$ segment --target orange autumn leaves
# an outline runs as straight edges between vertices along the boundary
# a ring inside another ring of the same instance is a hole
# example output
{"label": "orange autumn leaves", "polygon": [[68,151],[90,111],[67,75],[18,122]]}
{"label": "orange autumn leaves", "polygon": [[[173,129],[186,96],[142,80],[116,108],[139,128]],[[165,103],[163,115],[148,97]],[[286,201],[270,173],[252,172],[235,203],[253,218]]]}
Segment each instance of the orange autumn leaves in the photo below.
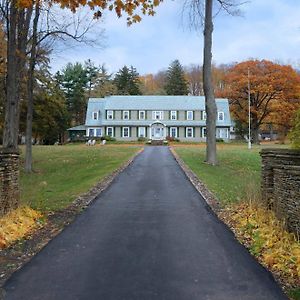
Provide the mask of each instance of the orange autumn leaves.
{"label": "orange autumn leaves", "polygon": [[260,127],[262,124],[271,123],[281,126],[289,127],[296,111],[300,106],[300,76],[291,66],[278,64],[265,60],[251,60],[237,64],[229,69],[225,76],[225,88],[222,94],[230,100],[231,106],[231,110],[235,118],[244,123],[248,123],[248,69],[249,73],[251,99],[251,110],[253,126]]}
{"label": "orange autumn leaves", "polygon": [[[102,12],[105,10],[115,11],[118,17],[121,17],[123,13],[127,14],[127,23],[130,25],[141,21],[141,15],[149,15],[153,16],[155,13],[155,7],[159,5],[163,0],[53,0],[51,1],[45,1],[50,5],[53,3],[59,4],[63,8],[68,8],[74,12],[80,7],[85,6],[89,6],[91,10],[95,11],[94,15],[97,19],[102,16]],[[22,8],[26,8],[30,7],[35,3],[34,0],[18,0],[18,5]]]}

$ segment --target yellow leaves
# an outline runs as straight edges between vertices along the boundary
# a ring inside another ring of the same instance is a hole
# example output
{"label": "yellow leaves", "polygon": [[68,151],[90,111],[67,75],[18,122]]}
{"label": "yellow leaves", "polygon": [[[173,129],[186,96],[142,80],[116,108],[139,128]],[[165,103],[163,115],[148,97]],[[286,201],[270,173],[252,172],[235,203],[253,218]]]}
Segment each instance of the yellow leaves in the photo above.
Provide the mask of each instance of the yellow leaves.
{"label": "yellow leaves", "polygon": [[221,218],[233,228],[239,240],[247,246],[250,252],[258,258],[262,264],[276,274],[287,284],[292,286],[296,286],[300,284],[300,243],[296,239],[294,235],[284,230],[284,226],[276,218],[273,212],[257,205],[243,204],[232,206],[227,208],[220,214]]}
{"label": "yellow leaves", "polygon": [[42,217],[41,213],[32,209],[28,207],[21,207],[11,212],[5,216],[0,219],[0,248],[4,248],[10,245],[16,241],[26,236],[39,226],[38,220]]}

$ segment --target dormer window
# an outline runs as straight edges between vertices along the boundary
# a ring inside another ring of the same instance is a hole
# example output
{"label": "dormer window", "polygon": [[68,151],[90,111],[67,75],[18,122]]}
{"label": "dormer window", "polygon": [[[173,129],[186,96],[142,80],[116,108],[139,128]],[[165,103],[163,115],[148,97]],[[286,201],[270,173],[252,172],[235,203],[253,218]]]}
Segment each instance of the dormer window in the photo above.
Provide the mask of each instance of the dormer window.
{"label": "dormer window", "polygon": [[177,120],[177,111],[171,111],[171,120]]}
{"label": "dormer window", "polygon": [[194,116],[193,111],[187,111],[186,114],[186,119],[189,120],[193,120],[194,118],[193,114]]}
{"label": "dormer window", "polygon": [[152,114],[152,119],[155,120],[163,120],[163,111],[153,111]]}
{"label": "dormer window", "polygon": [[224,112],[218,112],[218,121],[224,121]]}
{"label": "dormer window", "polygon": [[139,111],[139,120],[145,120],[145,114],[146,116],[145,112],[146,111]]}
{"label": "dormer window", "polygon": [[109,120],[113,120],[113,111],[112,110],[108,110],[107,113],[107,119]]}
{"label": "dormer window", "polygon": [[98,120],[99,117],[99,113],[97,112],[93,112],[93,120]]}
{"label": "dormer window", "polygon": [[123,120],[129,120],[129,111],[123,111]]}

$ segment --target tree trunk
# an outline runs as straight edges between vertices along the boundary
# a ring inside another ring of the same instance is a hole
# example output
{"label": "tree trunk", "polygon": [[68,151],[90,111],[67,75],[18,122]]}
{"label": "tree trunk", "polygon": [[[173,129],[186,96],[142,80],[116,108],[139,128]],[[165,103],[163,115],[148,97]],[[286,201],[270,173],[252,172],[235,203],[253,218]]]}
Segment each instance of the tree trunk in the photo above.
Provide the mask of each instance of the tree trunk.
{"label": "tree trunk", "polygon": [[18,112],[19,102],[17,90],[16,85],[17,87],[17,41],[16,37],[17,33],[17,14],[16,1],[12,0],[9,11],[9,22],[8,35],[7,58],[7,69],[6,92],[5,115],[4,131],[3,136],[3,146],[5,149],[9,149],[13,151],[18,151],[18,132],[15,128],[15,124],[18,123]]}
{"label": "tree trunk", "polygon": [[203,74],[203,83],[205,99],[205,105],[207,117],[206,124],[206,130],[207,134],[206,141],[206,161],[208,164],[215,165],[217,164],[216,145],[216,124],[217,108],[215,100],[213,84],[212,79],[212,44],[213,22],[212,12],[213,10],[213,0],[205,0],[205,13],[204,36],[204,51]]}
{"label": "tree trunk", "polygon": [[12,0],[9,5],[9,13],[7,25],[8,40],[7,45],[7,64],[6,87],[5,115],[3,139],[3,147],[5,153],[13,153],[8,167],[14,171],[10,173],[10,179],[4,182],[6,191],[5,196],[1,201],[2,211],[8,212],[8,211],[17,207],[19,203],[19,169],[18,146],[20,103],[20,91],[21,81],[24,76],[24,71],[26,59],[26,53],[27,39],[31,16],[31,9],[26,10],[18,8],[17,0]]}
{"label": "tree trunk", "polygon": [[28,72],[27,93],[28,100],[27,103],[27,108],[26,131],[26,144],[25,167],[25,171],[28,173],[32,172],[32,130],[33,108],[33,100],[34,78],[34,72],[36,60],[37,36],[37,28],[40,12],[39,0],[36,2],[35,9],[35,15],[33,23],[32,41]]}
{"label": "tree trunk", "polygon": [[259,137],[259,128],[255,126],[253,126],[252,129],[252,143],[259,145],[260,144]]}

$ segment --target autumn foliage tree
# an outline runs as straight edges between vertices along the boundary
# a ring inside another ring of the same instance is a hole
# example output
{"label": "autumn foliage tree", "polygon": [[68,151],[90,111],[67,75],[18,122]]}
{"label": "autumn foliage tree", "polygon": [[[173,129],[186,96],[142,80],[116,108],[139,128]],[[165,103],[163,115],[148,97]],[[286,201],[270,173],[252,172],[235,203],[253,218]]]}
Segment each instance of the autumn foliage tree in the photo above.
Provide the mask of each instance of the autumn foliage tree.
{"label": "autumn foliage tree", "polygon": [[250,60],[234,65],[228,72],[225,77],[225,87],[223,95],[229,99],[232,113],[236,119],[245,124],[248,124],[248,71],[249,69],[250,92],[251,114],[251,122],[252,138],[255,143],[259,143],[259,130],[263,124],[269,123],[280,124],[290,124],[291,115],[295,112],[299,104],[300,78],[296,71],[290,66],[277,64],[266,60]]}

